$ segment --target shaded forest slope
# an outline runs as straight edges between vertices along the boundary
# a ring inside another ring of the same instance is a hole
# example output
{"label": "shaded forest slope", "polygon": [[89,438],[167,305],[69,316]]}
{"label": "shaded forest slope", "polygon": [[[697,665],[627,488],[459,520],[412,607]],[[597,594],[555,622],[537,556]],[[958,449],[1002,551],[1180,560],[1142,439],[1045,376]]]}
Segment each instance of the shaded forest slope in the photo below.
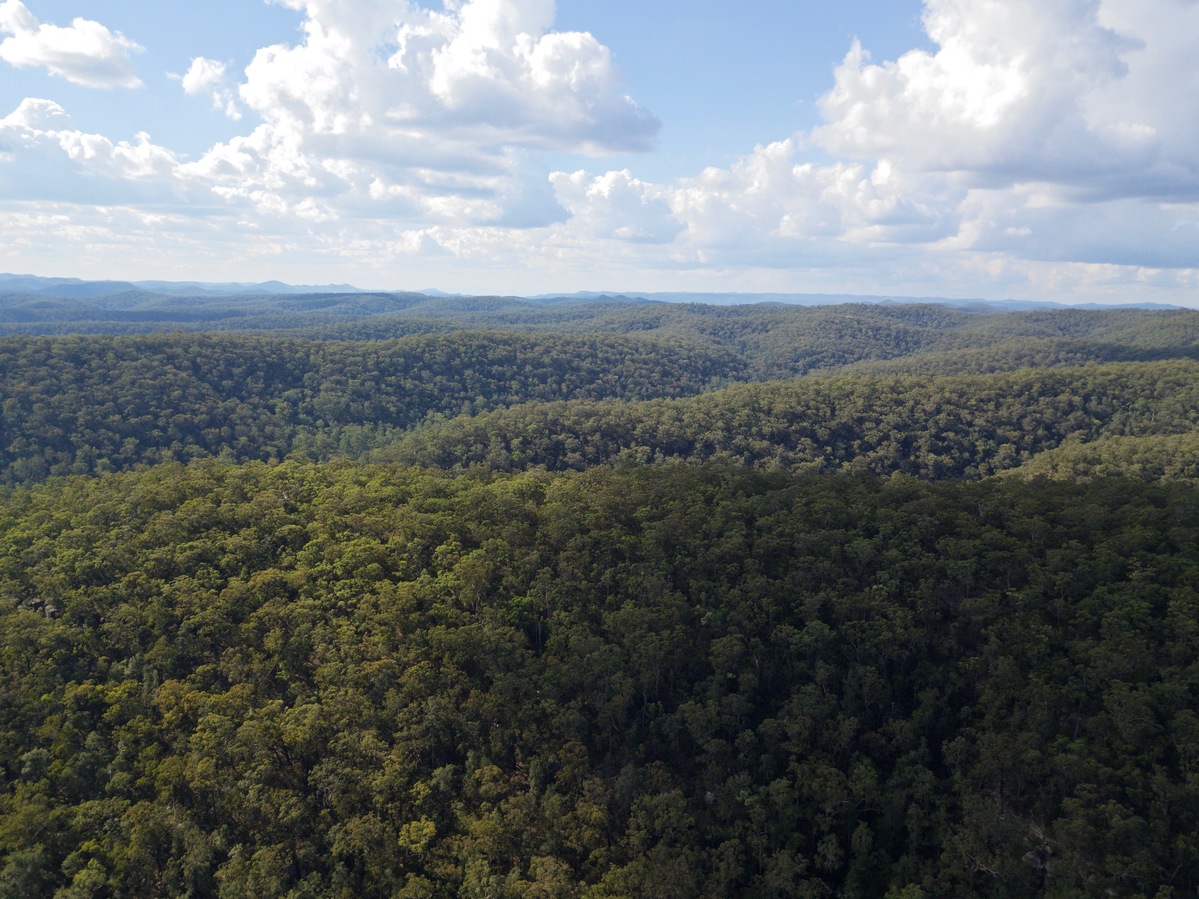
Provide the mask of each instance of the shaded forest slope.
{"label": "shaded forest slope", "polygon": [[[576,468],[619,460],[722,459],[758,466],[827,467],[854,464],[876,472],[905,471],[931,477],[979,476],[1013,467],[1067,440],[1086,442],[1105,437],[1179,435],[1195,428],[1197,363],[1189,359],[1066,367],[1061,363],[1085,357],[1071,337],[1037,338],[1048,343],[922,354],[848,373],[727,387],[755,380],[763,359],[667,332],[587,335],[466,331],[385,341],[323,341],[237,335],[162,335],[0,339],[0,481],[23,482],[63,474],[91,474],[166,461],[223,455],[235,461],[282,458],[296,451],[314,459],[382,452],[383,457],[449,468],[466,466]],[[838,351],[842,360],[878,356],[872,344],[847,338]],[[1004,373],[1006,365],[1039,360],[1047,367]],[[1069,315],[1039,330],[1071,331]],[[909,365],[917,374],[895,374],[876,366]],[[972,317],[996,329],[999,317]],[[1120,345],[1124,356],[1143,352],[1134,345]],[[952,375],[963,368],[999,372]],[[1094,332],[1103,319],[1085,320]]]}
{"label": "shaded forest slope", "polygon": [[733,355],[672,340],[613,335],[576,336],[462,332],[381,342],[338,342],[222,335],[174,335],[124,337],[0,338],[0,382],[4,385],[0,441],[0,480],[26,480],[71,473],[87,474],[157,462],[227,454],[238,460],[280,457],[299,449],[318,455],[360,452],[391,432],[413,426],[432,414],[455,414],[533,400],[623,397],[629,399],[688,395],[744,376],[745,369]]}
{"label": "shaded forest slope", "polygon": [[1198,784],[1199,492],[1187,484],[959,482],[761,474],[715,466],[478,478],[347,463],[229,466],[205,462],[10,491],[0,511],[0,894],[25,897],[205,895],[479,897],[975,896],[1194,895],[1199,889],[1199,857],[1193,840]]}

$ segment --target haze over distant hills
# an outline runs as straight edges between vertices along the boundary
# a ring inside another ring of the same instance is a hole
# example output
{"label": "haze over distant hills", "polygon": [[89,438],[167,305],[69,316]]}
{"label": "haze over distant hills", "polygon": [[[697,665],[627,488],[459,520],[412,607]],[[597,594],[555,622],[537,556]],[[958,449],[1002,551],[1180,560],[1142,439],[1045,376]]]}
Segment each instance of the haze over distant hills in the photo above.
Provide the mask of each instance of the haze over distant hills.
{"label": "haze over distant hills", "polygon": [[[426,288],[415,291],[370,291],[349,284],[293,285],[275,280],[263,282],[234,282],[89,280],[0,273],[0,303],[13,295],[29,295],[67,299],[104,299],[121,298],[129,308],[159,297],[235,297],[328,294],[391,294],[461,300],[471,295]],[[570,293],[552,293],[508,298],[542,302],[619,300],[637,302],[696,303],[715,305],[770,303],[790,305],[834,305],[848,303],[894,304],[929,303],[982,311],[1019,310],[1043,308],[1156,308],[1161,309],[1182,307],[1149,303],[1105,304],[1064,304],[1046,301],[1006,300],[917,296],[758,292],[704,292],[579,291]]]}
{"label": "haze over distant hills", "polygon": [[887,304],[934,304],[981,311],[1011,311],[1044,308],[1104,309],[1123,308],[1158,309],[1185,308],[1166,304],[1142,303],[1114,304],[1065,304],[1047,301],[1011,300],[987,300],[979,298],[955,298],[931,296],[870,295],[810,293],[704,292],[650,292],[622,293],[582,291],[569,294],[550,294],[538,295],[530,299],[546,301],[559,300],[598,300],[606,298],[681,303],[699,303],[711,305],[726,305],[752,303],[766,303],[813,306],[852,303]]}
{"label": "haze over distant hills", "polygon": [[187,281],[142,281],[86,280],[0,273],[0,293],[30,293],[65,298],[106,297],[123,294],[136,293],[176,296],[290,294],[300,294],[326,292],[359,293],[358,288],[346,284],[317,286],[291,285],[274,280],[256,283],[218,283]]}

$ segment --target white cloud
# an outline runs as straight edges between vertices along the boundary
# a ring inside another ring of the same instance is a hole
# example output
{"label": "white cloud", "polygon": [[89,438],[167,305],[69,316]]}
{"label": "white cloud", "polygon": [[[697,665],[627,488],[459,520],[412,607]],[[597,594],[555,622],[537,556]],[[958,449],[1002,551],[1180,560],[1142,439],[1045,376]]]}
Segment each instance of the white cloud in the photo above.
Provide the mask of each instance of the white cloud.
{"label": "white cloud", "polygon": [[171,77],[180,81],[184,93],[191,96],[211,93],[213,108],[223,111],[232,120],[241,120],[242,113],[236,101],[234,93],[226,81],[227,69],[225,63],[203,57],[194,57],[187,72],[181,76],[172,74]]}
{"label": "white cloud", "polygon": [[554,0],[456,0],[439,12],[399,0],[354,0],[335,3],[327,0],[287,0],[281,4],[304,12],[305,41],[296,46],[278,45],[262,49],[247,69],[241,92],[244,101],[270,121],[308,128],[317,133],[351,134],[368,126],[410,136],[434,133],[478,144],[602,153],[649,149],[659,123],[627,96],[608,49],[587,33],[553,33]]}
{"label": "white cloud", "polygon": [[0,122],[0,192],[8,202],[48,200],[98,204],[121,204],[144,203],[156,206],[196,206],[190,214],[198,214],[213,204],[204,202],[208,192],[178,178],[180,159],[173,152],[155,144],[147,133],[138,133],[132,141],[113,141],[103,135],[81,131],[73,126],[70,117],[60,105],[47,99],[28,98]]}
{"label": "white cloud", "polygon": [[666,190],[638,181],[627,169],[591,178],[583,170],[572,174],[556,173],[550,176],[559,200],[574,215],[573,228],[579,232],[593,236],[637,243],[661,244],[671,242],[686,226],[673,215]]}
{"label": "white cloud", "polygon": [[0,59],[16,67],[37,66],[77,84],[93,88],[136,87],[142,84],[134,71],[129,54],[142,50],[140,46],[120,33],[114,33],[98,22],[76,17],[68,28],[42,23],[18,0],[4,0],[0,5],[0,33],[9,35],[0,44]]}
{"label": "white cloud", "polygon": [[980,184],[1004,186],[1035,181],[1055,184],[1098,197],[1158,193],[1166,183],[1193,195],[1199,187],[1199,169],[1192,160],[1199,96],[1172,83],[1171,73],[1192,73],[1199,44],[1199,6],[1169,0],[1039,0],[926,0],[924,23],[937,51],[913,50],[893,62],[874,64],[857,44],[836,71],[836,85],[820,102],[826,122],[812,137],[829,152],[852,159],[887,157],[908,170],[965,173]]}
{"label": "white cloud", "polygon": [[35,131],[47,129],[53,125],[63,123],[69,120],[69,116],[60,105],[50,100],[38,98],[25,98],[13,113],[0,120],[0,127],[9,130]]}
{"label": "white cloud", "polygon": [[837,71],[836,86],[821,102],[827,122],[812,135],[827,151],[858,159],[885,157],[909,176],[933,172],[963,189],[952,213],[960,225],[948,248],[1003,253],[1023,259],[1184,269],[1199,267],[1199,247],[1193,224],[1199,216],[1199,167],[1193,149],[1199,139],[1199,4],[1167,0],[1016,0],[978,3],[967,0],[926,0],[925,24],[937,52],[912,51],[893,63],[872,66],[856,47]]}
{"label": "white cloud", "polygon": [[787,140],[759,148],[727,170],[711,168],[692,179],[683,179],[673,197],[675,214],[688,222],[688,238],[707,247],[750,253],[759,247],[787,244],[820,242],[825,253],[828,241],[863,243],[930,243],[944,238],[956,228],[955,216],[947,212],[960,192],[943,178],[904,174],[884,160],[871,165],[850,161],[819,165],[800,160],[797,141]]}
{"label": "white cloud", "polygon": [[1121,265],[1162,269],[1199,268],[1199,207],[1192,203],[1164,203],[1138,198],[1121,198],[1082,204],[1065,201],[1051,191],[1034,186],[1016,190],[1001,191],[977,190],[963,206],[963,228],[953,245],[981,252],[997,253],[1029,260]]}
{"label": "white cloud", "polygon": [[[912,51],[894,62],[874,64],[856,43],[837,70],[835,87],[820,101],[825,122],[812,133],[758,148],[727,169],[713,168],[671,186],[638,185],[641,192],[669,206],[662,213],[687,225],[673,245],[682,255],[729,266],[831,266],[873,260],[881,273],[894,271],[897,251],[940,272],[942,259],[1007,257],[1039,264],[1091,265],[1106,263],[1153,270],[1199,268],[1199,167],[1193,151],[1199,135],[1199,4],[1165,0],[926,0],[925,27],[938,49]],[[580,189],[628,177],[618,172],[591,179],[579,173],[555,176],[560,196],[582,227],[597,235],[615,237],[612,202],[603,191]],[[830,162],[807,162],[805,150],[813,143],[835,158]],[[616,211],[635,223],[634,209]]]}
{"label": "white cloud", "polygon": [[113,178],[160,178],[165,190],[194,198],[199,187],[218,200],[272,219],[364,220],[379,215],[394,217],[398,226],[458,225],[527,228],[559,222],[568,214],[558,202],[539,152],[550,148],[601,153],[648,147],[658,123],[626,96],[608,51],[590,35],[552,33],[553,0],[464,0],[435,13],[401,0],[288,0],[287,5],[304,13],[303,39],[295,45],[275,45],[259,50],[236,85],[225,63],[204,57],[193,57],[186,74],[173,76],[187,95],[211,95],[214,104],[236,120],[246,108],[261,121],[250,131],[214,145],[197,159],[186,161],[145,139],[126,144],[66,130],[23,139],[26,164],[36,168],[55,143],[80,170]]}
{"label": "white cloud", "polygon": [[[1199,285],[1199,65],[1199,3],[1169,0],[926,0],[924,22],[933,47],[877,63],[854,44],[821,102],[822,126],[754,149],[732,165],[654,185],[629,170],[550,172],[542,160],[545,150],[603,154],[648,148],[658,123],[628,97],[609,51],[588,34],[553,32],[553,0],[456,0],[434,10],[403,0],[280,0],[303,15],[302,39],[261,49],[240,75],[221,62],[197,56],[179,80],[184,91],[255,119],[243,132],[189,161],[143,136],[125,142],[77,131],[56,103],[29,99],[0,123],[0,182],[14,199],[73,197],[125,211],[110,218],[78,208],[85,247],[134,246],[115,229],[125,227],[181,266],[196,246],[219,247],[234,267],[267,257],[322,279],[471,289],[464,279],[507,291],[611,284],[663,289],[704,280],[714,288],[1063,297],[1076,290],[1111,299],[1158,298]],[[137,203],[162,213],[155,228],[130,218]],[[5,23],[28,11],[9,0]]]}
{"label": "white cloud", "polygon": [[[289,209],[309,198],[333,217],[388,213],[418,222],[532,227],[564,218],[536,152],[549,149],[596,153],[644,149],[650,145],[659,123],[627,97],[608,51],[589,34],[552,33],[553,0],[464,0],[433,12],[399,0],[355,0],[344,2],[287,0],[284,4],[304,13],[304,39],[296,45],[275,45],[258,50],[237,89],[241,102],[263,121],[252,133],[219,144],[180,172],[187,178],[209,179],[221,197],[251,202],[261,210]],[[215,64],[193,61],[190,85],[222,85]]]}
{"label": "white cloud", "polygon": [[215,89],[224,82],[225,64],[214,59],[206,59],[202,56],[197,56],[180,79],[183,87],[183,93],[192,96]]}
{"label": "white cloud", "polygon": [[83,164],[89,172],[101,174],[113,179],[134,181],[146,179],[161,182],[169,180],[178,166],[178,158],[170,151],[153,143],[148,133],[137,133],[134,143],[122,141],[115,143],[103,136],[75,131],[60,131],[53,134],[69,159]]}
{"label": "white cloud", "polygon": [[202,57],[197,57],[192,59],[189,69],[180,79],[182,88],[186,94],[191,95],[205,93],[221,84],[225,79],[226,67],[224,63]]}
{"label": "white cloud", "polygon": [[[477,144],[605,152],[647,149],[658,126],[655,120],[624,95],[608,52],[591,35],[549,33],[554,5],[546,0],[468,0],[440,13],[367,0],[353,3],[307,3],[306,41],[298,47],[275,46],[261,51],[247,70],[241,96],[268,121],[303,126],[317,133],[350,134],[370,127],[410,138],[447,136]],[[391,15],[381,15],[380,8],[392,9]],[[384,60],[382,48],[393,51]]]}

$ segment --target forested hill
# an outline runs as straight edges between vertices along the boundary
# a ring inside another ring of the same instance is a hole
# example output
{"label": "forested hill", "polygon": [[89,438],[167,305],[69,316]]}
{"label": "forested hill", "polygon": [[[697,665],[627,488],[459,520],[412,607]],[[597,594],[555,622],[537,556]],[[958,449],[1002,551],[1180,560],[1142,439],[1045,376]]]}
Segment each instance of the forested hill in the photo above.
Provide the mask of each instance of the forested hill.
{"label": "forested hill", "polygon": [[141,297],[0,306],[0,328],[156,332],[0,337],[0,896],[24,899],[257,899],[723,899],[1179,897],[1199,895],[1199,313],[1134,311],[983,314],[932,306],[785,308],[317,294],[252,303],[214,297],[159,307]]}
{"label": "forested hill", "polygon": [[[0,482],[19,482],[72,473],[88,474],[208,456],[265,460],[300,452],[311,458],[358,456],[395,444],[387,457],[453,468],[471,465],[573,467],[623,460],[722,458],[756,466],[861,465],[873,471],[908,471],[931,477],[974,476],[1013,467],[1065,440],[1182,434],[1196,427],[1194,314],[1073,313],[982,317],[941,309],[882,309],[855,316],[846,310],[830,311],[816,330],[765,327],[760,310],[715,310],[703,335],[673,326],[644,331],[581,334],[523,331],[457,331],[382,341],[333,341],[272,336],[189,334],[0,338]],[[807,367],[822,359],[826,375],[753,386],[765,372]],[[983,347],[933,352],[927,346],[963,341],[963,315]],[[1065,367],[1069,363],[1162,356],[1168,361]],[[699,322],[708,312],[655,310]]]}
{"label": "forested hill", "polygon": [[1042,366],[1056,355],[1070,363],[1195,357],[1199,343],[1199,313],[1183,310],[1039,310],[1001,313],[970,311],[935,305],[854,304],[812,307],[773,305],[712,306],[619,300],[543,302],[501,297],[432,297],[415,294],[351,294],[241,297],[159,297],[137,294],[84,301],[40,296],[0,296],[0,334],[124,334],[167,331],[250,332],[324,340],[381,340],[458,330],[513,331],[566,334],[651,334],[736,354],[753,380],[781,378],[847,365],[962,350],[988,351],[992,367]]}
{"label": "forested hill", "polygon": [[675,340],[619,335],[535,335],[461,332],[382,342],[336,342],[223,335],[170,335],[127,337],[0,338],[0,379],[4,384],[0,452],[0,480],[29,480],[57,474],[102,472],[142,464],[224,454],[239,460],[281,457],[300,449],[319,455],[360,452],[393,431],[413,426],[432,414],[451,415],[533,400],[683,396],[744,377],[746,367],[732,354]]}
{"label": "forested hill", "polygon": [[409,434],[379,454],[381,458],[453,468],[483,466],[507,471],[540,466],[551,470],[578,469],[617,462],[720,461],[765,468],[832,470],[847,466],[880,474],[903,472],[929,478],[984,476],[1026,463],[1036,455],[1066,443],[1084,443],[1111,436],[1138,437],[1147,453],[1158,439],[1160,452],[1173,453],[1184,445],[1160,442],[1159,437],[1199,434],[1199,362],[1166,362],[1107,365],[968,376],[843,376],[743,385],[682,400],[633,403],[615,401],[531,404],[435,423]]}
{"label": "forested hill", "polygon": [[352,463],[223,466],[209,461],[15,491],[0,512],[0,894],[13,897],[200,896],[654,899],[707,897],[1194,896],[1198,891],[1199,732],[1199,494],[1194,486],[1124,482],[949,482],[753,473],[719,466],[458,478]]}

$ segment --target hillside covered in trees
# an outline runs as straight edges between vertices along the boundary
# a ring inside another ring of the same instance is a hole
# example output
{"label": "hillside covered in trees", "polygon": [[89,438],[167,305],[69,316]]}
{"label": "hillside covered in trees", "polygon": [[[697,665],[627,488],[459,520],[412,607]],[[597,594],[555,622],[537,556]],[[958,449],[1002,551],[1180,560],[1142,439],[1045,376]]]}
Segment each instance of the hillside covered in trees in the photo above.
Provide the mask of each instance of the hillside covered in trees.
{"label": "hillside covered in trees", "polygon": [[221,327],[197,334],[112,302],[108,320],[73,318],[49,300],[0,305],[9,334],[0,342],[0,895],[28,897],[680,897],[1187,896],[1199,892],[1199,591],[1199,315],[1141,310],[981,313],[934,307],[711,307],[619,302],[542,303],[357,295],[278,298],[261,315],[213,316],[223,298],[177,305]]}
{"label": "hillside covered in trees", "polygon": [[[171,334],[0,338],[0,372],[5,382],[0,437],[0,482],[26,482],[64,474],[88,474],[219,455],[238,461],[280,459],[297,452],[311,459],[371,453],[418,464],[577,467],[620,460],[724,458],[744,464],[796,466],[858,464],[879,472],[898,470],[934,476],[979,475],[1020,465],[1063,441],[1181,434],[1194,428],[1194,365],[1199,359],[1199,324],[1194,313],[1128,310],[978,314],[936,307],[669,307],[662,304],[536,306],[502,318],[506,330],[456,330],[391,339],[333,340],[264,334]],[[457,300],[438,321],[496,323],[494,315],[449,310],[471,305]]]}
{"label": "hillside covered in trees", "polygon": [[873,895],[915,886],[933,895],[1155,895],[1165,885],[1186,896],[1199,887],[1194,835],[1199,623],[1199,491],[1114,481],[1092,486],[763,475],[711,467],[453,478],[394,468],[287,464],[170,466],[14,493],[7,504],[2,547],[4,697],[0,741],[7,764],[0,816],[7,896],[73,883],[74,896],[114,883],[118,895],[794,896]]}

